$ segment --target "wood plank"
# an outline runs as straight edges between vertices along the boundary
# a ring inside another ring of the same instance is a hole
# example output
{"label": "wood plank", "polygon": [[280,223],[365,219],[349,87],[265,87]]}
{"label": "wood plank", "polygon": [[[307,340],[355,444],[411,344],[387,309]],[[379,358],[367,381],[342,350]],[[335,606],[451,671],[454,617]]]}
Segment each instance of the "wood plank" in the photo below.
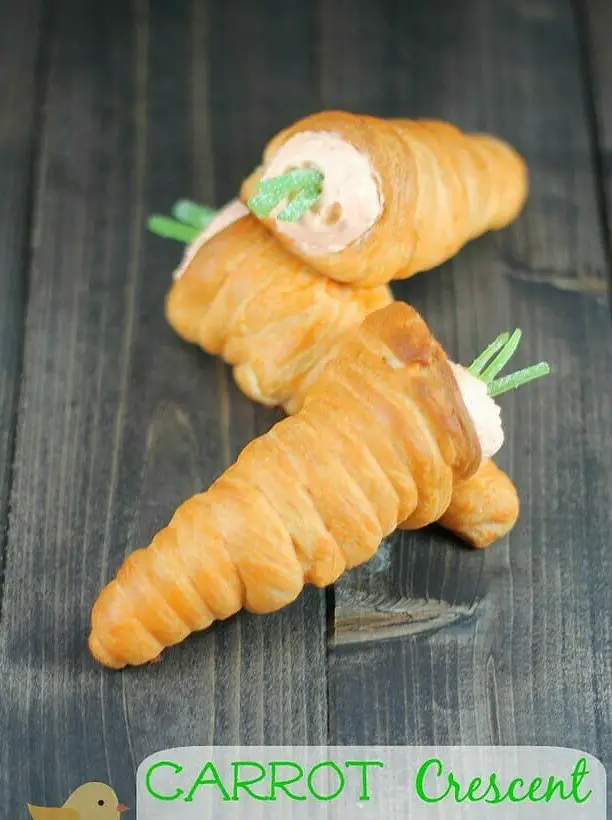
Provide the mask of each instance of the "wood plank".
{"label": "wood plank", "polygon": [[533,743],[582,747],[610,763],[612,744],[610,673],[610,571],[612,398],[609,383],[612,338],[606,294],[606,262],[598,214],[592,146],[585,111],[580,58],[571,4],[562,0],[472,0],[458,4],[437,0],[423,4],[345,0],[320,6],[322,99],[325,108],[346,107],[394,116],[439,116],[469,129],[489,130],[511,140],[526,156],[532,173],[532,193],[525,214],[509,229],[474,242],[443,268],[397,285],[395,293],[420,308],[456,360],[466,361],[502,328],[522,326],[525,338],[516,365],[546,357],[554,364],[554,376],[501,399],[508,438],[500,459],[517,483],[522,500],[521,519],[511,536],[484,553],[460,549],[441,530],[393,537],[369,565],[349,575],[336,588],[335,634],[330,663],[331,741],[341,743]]}
{"label": "wood plank", "polygon": [[[58,806],[78,783],[98,779],[112,784],[124,802],[134,806],[134,769],[144,756],[163,747],[195,743],[313,743],[326,736],[325,611],[323,596],[313,591],[274,617],[241,616],[185,643],[152,667],[115,674],[101,669],[89,658],[85,644],[90,608],[102,583],[114,572],[127,550],[147,542],[183,498],[211,482],[254,431],[273,419],[240,396],[220,364],[178,341],[163,320],[162,304],[178,248],[143,233],[143,220],[151,210],[167,210],[174,198],[191,193],[209,197],[224,180],[212,166],[209,57],[212,39],[228,38],[227,46],[241,52],[246,31],[211,32],[207,9],[200,3],[172,3],[162,0],[84,4],[75,0],[59,0],[52,30],[51,71],[45,98],[46,122],[37,209],[38,234],[27,317],[23,398],[16,452],[4,614],[0,632],[0,674],[4,686],[0,709],[0,793],[8,798],[7,817],[21,816],[25,801]],[[238,69],[216,42],[215,69],[220,76]],[[238,98],[245,127],[262,113]],[[242,155],[236,131],[226,146],[226,157]],[[243,62],[243,71],[259,71],[262,84],[271,68],[267,61],[254,69]],[[307,60],[296,43],[291,54],[297,62]]]}
{"label": "wood plank", "polygon": [[275,132],[320,107],[315,58],[317,45],[316,5],[307,3],[288,3],[284,0],[266,0],[256,3],[246,0],[232,0],[232,3],[211,3],[210,26],[215,35],[211,39],[211,105],[215,114],[212,125],[218,199],[219,204],[234,196],[245,176],[260,162],[264,146]]}
{"label": "wood plank", "polygon": [[0,2],[0,135],[0,257],[0,470],[0,613],[1,617],[8,509],[8,500],[15,436],[20,375],[24,316],[27,289],[28,245],[30,225],[31,199],[37,141],[37,118],[39,111],[38,82],[41,65],[42,3],[38,0],[28,0],[23,4],[21,16],[14,18],[12,4],[6,0]]}
{"label": "wood plank", "polygon": [[601,215],[606,227],[605,237],[609,266],[612,271],[612,71],[612,53],[609,47],[609,42],[612,31],[612,5],[604,0],[576,0],[576,15],[583,55],[584,79],[587,92],[587,103],[596,149],[595,164],[600,184],[600,201]]}

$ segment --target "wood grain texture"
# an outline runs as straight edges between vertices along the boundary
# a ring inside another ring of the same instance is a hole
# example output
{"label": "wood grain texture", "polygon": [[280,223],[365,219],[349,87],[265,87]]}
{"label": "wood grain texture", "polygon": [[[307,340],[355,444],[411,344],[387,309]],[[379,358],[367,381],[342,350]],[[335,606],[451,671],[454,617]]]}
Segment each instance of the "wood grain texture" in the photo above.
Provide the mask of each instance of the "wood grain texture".
{"label": "wood grain texture", "polygon": [[246,175],[260,162],[263,149],[272,135],[295,120],[317,110],[320,106],[316,75],[317,55],[316,3],[270,0],[254,3],[249,0],[231,0],[231,2],[210,3],[210,27],[214,34],[210,43],[212,124],[217,187],[217,200],[219,204],[234,196]]}
{"label": "wood grain texture", "polygon": [[[180,248],[144,234],[143,221],[151,210],[167,210],[174,198],[197,191],[211,197],[222,178],[212,166],[209,95],[210,18],[201,3],[134,0],[89,4],[74,0],[58,0],[49,31],[50,72],[44,100],[46,115],[36,207],[37,232],[26,326],[24,379],[15,458],[3,618],[0,628],[0,789],[2,818],[22,816],[25,801],[58,806],[79,783],[94,779],[111,783],[123,801],[134,807],[134,772],[139,762],[155,749],[193,743],[316,743],[326,736],[325,609],[323,596],[313,590],[284,612],[264,618],[242,615],[170,651],[159,665],[118,674],[102,670],[90,659],[85,644],[90,608],[100,587],[117,568],[127,550],[146,543],[183,498],[209,484],[260,426],[268,426],[275,414],[257,415],[228,379],[224,366],[180,342],[165,324],[161,305]],[[241,144],[234,133],[225,148],[228,156],[240,157]],[[223,62],[215,68],[223,75],[237,67]],[[245,127],[257,112],[245,105]]]}
{"label": "wood grain texture", "polygon": [[602,220],[605,226],[606,247],[610,264],[612,267],[612,51],[610,47],[610,38],[612,30],[612,4],[603,0],[574,0],[576,21],[582,44],[584,81],[596,153],[595,159],[598,176],[600,197],[599,201]]}
{"label": "wood grain texture", "polygon": [[394,286],[395,293],[422,311],[453,357],[466,362],[503,328],[521,326],[525,336],[516,366],[547,357],[555,370],[550,378],[501,399],[508,440],[500,459],[518,485],[522,501],[521,519],[511,536],[484,553],[461,549],[440,531],[393,536],[371,563],[337,584],[335,634],[330,663],[331,741],[342,743],[537,743],[579,746],[610,762],[611,739],[610,530],[612,523],[612,393],[609,380],[612,340],[606,295],[606,263],[597,206],[595,166],[585,106],[582,69],[571,5],[563,0],[520,0],[376,4],[349,0],[320,6],[322,105],[370,110],[380,115],[445,117],[468,129],[489,130],[512,141],[525,155],[531,170],[532,192],[526,212],[512,228],[474,242],[444,268]]}
{"label": "wood grain texture", "polygon": [[0,4],[0,188],[2,194],[0,201],[0,613],[1,617],[9,489],[16,426],[29,253],[31,199],[37,144],[37,127],[40,113],[38,87],[42,65],[41,55],[42,7],[41,0],[25,0],[18,20],[12,21],[13,10],[12,3],[2,0]]}

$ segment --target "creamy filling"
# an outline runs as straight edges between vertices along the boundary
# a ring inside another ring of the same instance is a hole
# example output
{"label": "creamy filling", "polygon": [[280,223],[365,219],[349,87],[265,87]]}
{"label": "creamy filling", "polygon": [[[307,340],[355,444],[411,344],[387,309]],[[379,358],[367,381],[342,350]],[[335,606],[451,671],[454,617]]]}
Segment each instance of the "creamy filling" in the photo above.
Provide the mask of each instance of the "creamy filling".
{"label": "creamy filling", "polygon": [[490,458],[502,447],[504,440],[504,434],[501,419],[501,408],[487,392],[487,385],[480,379],[471,374],[467,369],[460,365],[449,361],[464,402],[472,421],[480,443],[483,460]]}
{"label": "creamy filling", "polygon": [[[488,393],[485,382],[471,374],[466,368],[449,360],[450,366],[475,429],[480,444],[483,460],[490,458],[502,447],[504,440],[504,434],[501,419],[501,408]],[[405,364],[388,350],[385,355],[385,361],[393,369],[401,369]]]}
{"label": "creamy filling", "polygon": [[[277,230],[291,239],[302,252],[309,254],[322,254],[339,252],[367,233],[381,215],[384,204],[380,181],[367,156],[338,135],[330,132],[301,132],[290,138],[274,155],[265,168],[263,179],[279,176],[296,168],[313,167],[323,173],[322,193],[315,205],[297,220],[290,222],[275,220]],[[282,202],[273,212],[272,216],[276,217],[286,203]]]}
{"label": "creamy filling", "polygon": [[210,223],[186,248],[180,265],[172,275],[175,280],[181,277],[199,250],[207,241],[230,225],[249,213],[249,209],[238,199],[233,199],[222,208],[218,212]]}

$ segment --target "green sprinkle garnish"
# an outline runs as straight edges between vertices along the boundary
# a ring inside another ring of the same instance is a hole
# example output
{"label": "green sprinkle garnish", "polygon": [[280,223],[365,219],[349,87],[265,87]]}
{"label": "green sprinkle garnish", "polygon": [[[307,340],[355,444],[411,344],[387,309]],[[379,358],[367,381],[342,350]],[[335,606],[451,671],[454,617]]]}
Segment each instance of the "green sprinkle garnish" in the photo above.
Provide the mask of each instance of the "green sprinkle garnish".
{"label": "green sprinkle garnish", "polygon": [[487,383],[491,382],[510,360],[518,347],[522,334],[521,329],[516,329],[498,353],[480,375],[480,378]]}
{"label": "green sprinkle garnish", "polygon": [[487,364],[494,354],[498,352],[505,344],[509,338],[509,333],[502,333],[476,358],[468,368],[469,372],[476,376],[480,376],[481,371]]}
{"label": "green sprinkle garnish", "polygon": [[490,384],[488,391],[490,396],[494,397],[519,387],[529,382],[547,375],[552,371],[548,362],[543,361],[509,375],[498,379]]}
{"label": "green sprinkle garnish", "polygon": [[200,232],[208,226],[216,214],[216,210],[208,206],[201,205],[186,199],[176,201],[172,209],[173,218],[160,215],[152,215],[148,221],[148,228],[151,232],[162,237],[186,243],[192,242]]}
{"label": "green sprinkle garnish", "polygon": [[283,200],[288,199],[287,204],[277,217],[283,221],[294,221],[298,219],[315,204],[322,191],[323,174],[315,168],[297,168],[280,176],[259,182],[257,186],[257,193],[248,200],[247,204],[251,211],[259,218],[266,218]]}
{"label": "green sprinkle garnish", "polygon": [[316,203],[320,195],[320,189],[310,186],[302,189],[293,197],[278,215],[279,220],[288,222],[297,220]]}
{"label": "green sprinkle garnish", "polygon": [[216,210],[208,206],[201,205],[192,201],[185,199],[181,199],[175,203],[172,209],[172,215],[179,221],[185,224],[201,230],[206,229],[216,214]]}
{"label": "green sprinkle garnish", "polygon": [[193,241],[199,233],[199,229],[162,215],[153,215],[148,219],[147,228],[153,233],[164,238],[172,239],[184,243],[189,243]]}
{"label": "green sprinkle garnish", "polygon": [[510,360],[518,348],[522,335],[521,329],[516,329],[511,334],[507,332],[499,335],[474,361],[468,368],[469,372],[481,379],[487,386],[488,393],[492,398],[550,373],[550,365],[546,362],[541,362],[503,377],[496,379],[497,376]]}

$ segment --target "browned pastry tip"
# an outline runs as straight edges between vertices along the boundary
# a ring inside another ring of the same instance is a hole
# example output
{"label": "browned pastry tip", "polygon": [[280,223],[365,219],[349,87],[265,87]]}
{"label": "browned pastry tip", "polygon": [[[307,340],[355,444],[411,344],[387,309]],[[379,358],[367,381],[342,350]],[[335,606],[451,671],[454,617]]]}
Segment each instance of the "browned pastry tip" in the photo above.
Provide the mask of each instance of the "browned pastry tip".
{"label": "browned pastry tip", "polygon": [[485,460],[474,475],[464,481],[455,484],[450,505],[439,521],[442,526],[454,532],[474,547],[481,548],[487,547],[510,531],[518,519],[519,511],[519,498],[515,487],[509,477],[490,460]]}

